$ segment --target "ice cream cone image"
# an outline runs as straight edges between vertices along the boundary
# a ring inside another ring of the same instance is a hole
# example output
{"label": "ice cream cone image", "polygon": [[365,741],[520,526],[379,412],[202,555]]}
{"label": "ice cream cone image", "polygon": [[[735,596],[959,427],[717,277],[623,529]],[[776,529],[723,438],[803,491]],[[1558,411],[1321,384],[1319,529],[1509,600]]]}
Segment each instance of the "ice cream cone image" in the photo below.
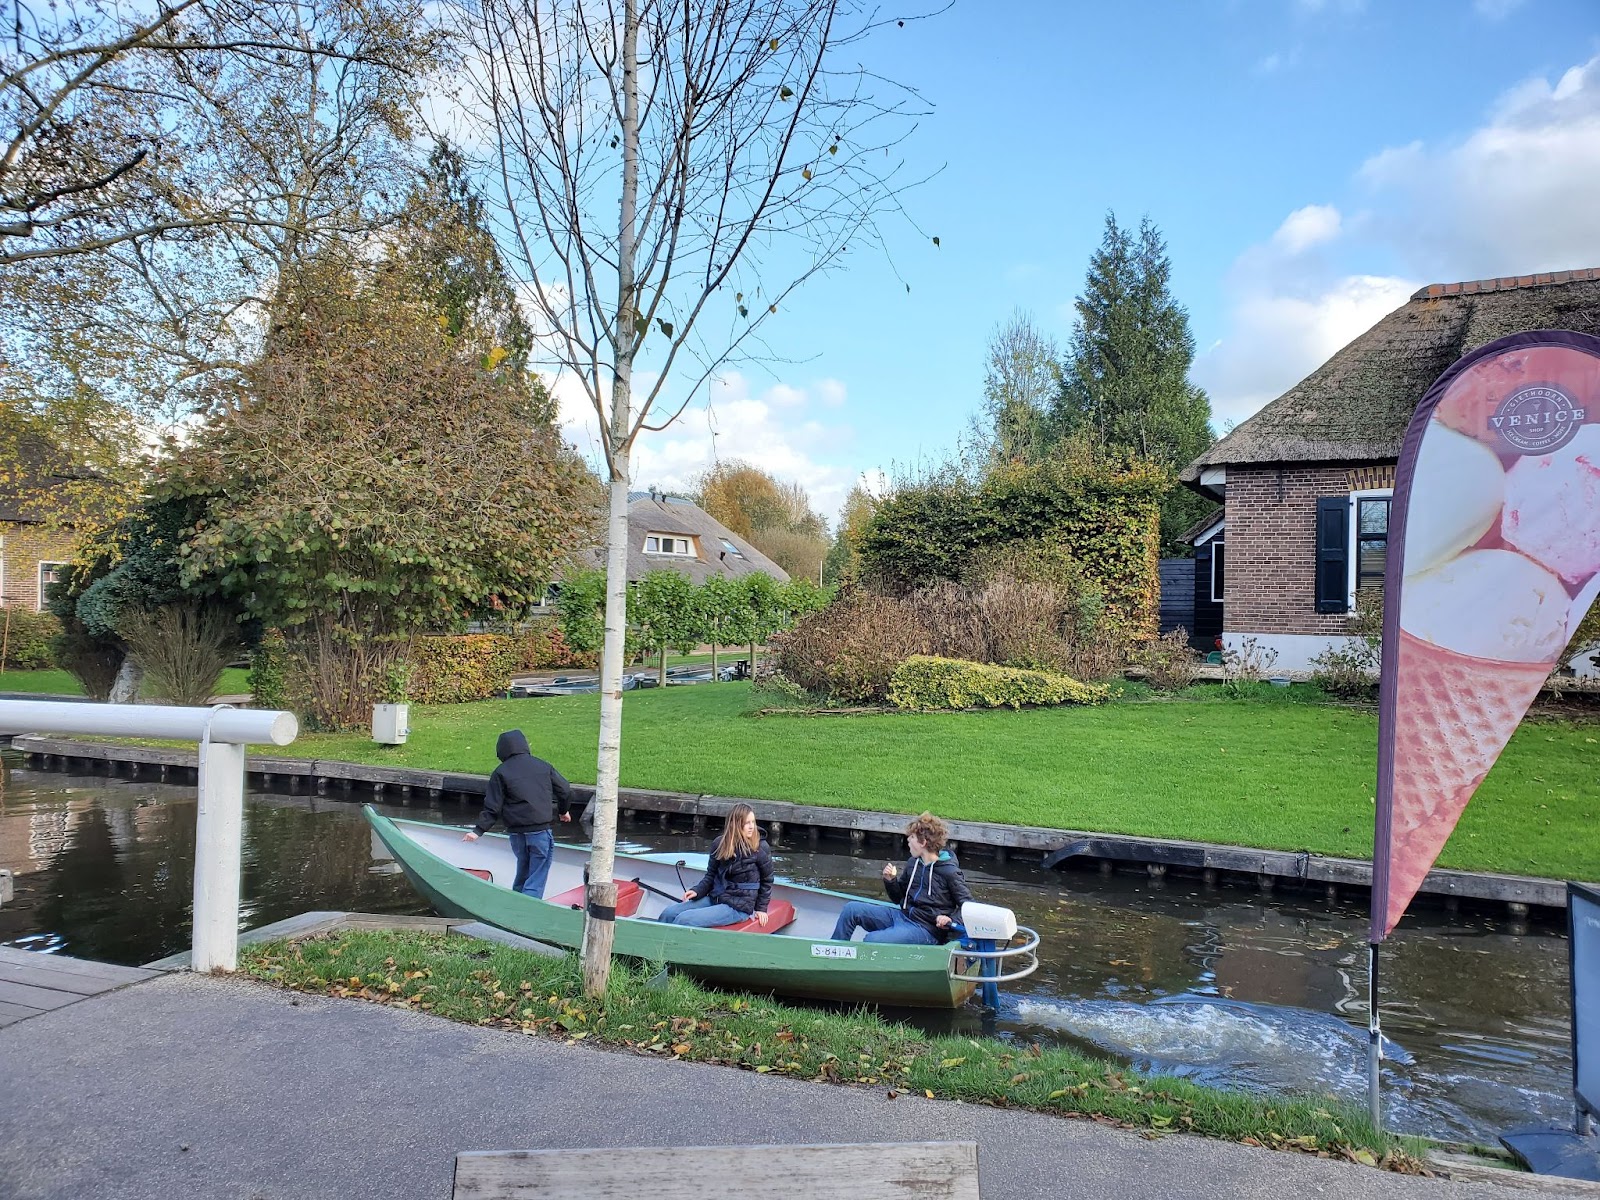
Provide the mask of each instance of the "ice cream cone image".
{"label": "ice cream cone image", "polygon": [[1511,663],[1472,657],[1426,642],[1402,631],[1397,662],[1400,688],[1396,697],[1395,738],[1389,905],[1385,928],[1392,928],[1423,881],[1465,807],[1504,748],[1550,671],[1548,663]]}
{"label": "ice cream cone image", "polygon": [[1385,933],[1399,919],[1453,830],[1459,816],[1509,740],[1565,645],[1570,600],[1560,580],[1547,569],[1515,551],[1470,550],[1431,570],[1406,575],[1401,612],[1393,724],[1393,779],[1390,794],[1389,889]]}

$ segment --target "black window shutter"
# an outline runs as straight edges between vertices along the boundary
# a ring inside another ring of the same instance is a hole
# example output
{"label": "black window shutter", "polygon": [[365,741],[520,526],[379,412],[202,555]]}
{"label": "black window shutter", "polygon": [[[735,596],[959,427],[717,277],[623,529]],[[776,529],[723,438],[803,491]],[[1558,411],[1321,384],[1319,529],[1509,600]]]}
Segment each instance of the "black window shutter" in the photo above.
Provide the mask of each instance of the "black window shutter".
{"label": "black window shutter", "polygon": [[1315,607],[1318,613],[1342,613],[1348,611],[1349,500],[1347,496],[1318,497],[1317,506]]}

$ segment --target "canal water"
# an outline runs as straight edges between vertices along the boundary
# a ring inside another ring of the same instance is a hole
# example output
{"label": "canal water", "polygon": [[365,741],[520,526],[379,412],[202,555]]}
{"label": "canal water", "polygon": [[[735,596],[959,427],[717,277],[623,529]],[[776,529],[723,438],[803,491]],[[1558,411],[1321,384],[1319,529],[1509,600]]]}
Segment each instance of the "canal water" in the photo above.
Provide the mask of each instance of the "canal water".
{"label": "canal water", "polygon": [[[1001,865],[974,850],[964,869],[978,898],[1010,907],[1042,936],[1041,971],[1006,994],[997,1014],[972,1006],[955,1013],[892,1012],[931,1031],[989,1033],[1021,1041],[1069,1044],[1122,1063],[1222,1086],[1330,1094],[1358,1104],[1365,1100],[1365,910],[1296,896],[1123,875],[1048,872],[1022,864]],[[1401,1131],[1486,1142],[1517,1126],[1570,1121],[1570,1030],[1565,927],[1554,921],[1424,913],[1408,917],[1384,950],[1385,1089],[1389,1125]],[[0,907],[0,943],[136,965],[188,948],[196,799],[194,788],[29,770],[8,755],[0,765],[0,865],[17,872],[15,899]],[[242,925],[254,926],[317,909],[412,913],[427,911],[392,864],[375,862],[359,803],[335,797],[252,793],[246,803]],[[825,837],[817,847],[782,845],[775,854],[780,875],[799,882],[876,895],[885,848],[863,851]],[[623,825],[622,836],[634,850],[703,851],[700,840],[663,832],[653,822]],[[417,819],[465,823],[473,812],[451,801],[377,807]]]}

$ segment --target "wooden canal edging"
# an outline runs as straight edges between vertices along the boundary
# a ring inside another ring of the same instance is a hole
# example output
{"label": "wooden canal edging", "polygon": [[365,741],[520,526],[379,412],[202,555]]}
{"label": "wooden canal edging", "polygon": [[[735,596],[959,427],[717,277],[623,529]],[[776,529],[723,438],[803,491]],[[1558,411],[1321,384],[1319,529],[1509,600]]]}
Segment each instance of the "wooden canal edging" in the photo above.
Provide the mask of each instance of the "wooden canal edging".
{"label": "wooden canal edging", "polygon": [[[1269,891],[1280,885],[1321,893],[1330,903],[1370,890],[1372,869],[1369,861],[1225,845],[948,819],[952,840],[970,860],[973,848],[984,847],[998,859],[1031,862],[1058,869],[1134,870],[1154,878],[1197,878],[1209,884],[1242,884]],[[661,828],[704,833],[736,803],[750,803],[775,845],[786,839],[815,840],[823,832],[847,836],[854,845],[900,841],[907,815],[723,796],[621,788],[618,814],[624,819],[655,820]],[[320,794],[359,787],[403,804],[413,797],[474,803],[485,793],[487,775],[376,766],[339,761],[250,756],[246,768],[253,783],[292,793],[302,789]],[[20,735],[11,744],[33,764],[56,769],[126,769],[135,777],[149,775],[176,782],[193,780],[195,752]],[[1462,902],[1506,906],[1513,916],[1524,917],[1533,909],[1565,910],[1566,882],[1544,878],[1434,869],[1418,892],[1453,909]],[[574,789],[586,802],[592,795],[592,787],[574,784]]]}

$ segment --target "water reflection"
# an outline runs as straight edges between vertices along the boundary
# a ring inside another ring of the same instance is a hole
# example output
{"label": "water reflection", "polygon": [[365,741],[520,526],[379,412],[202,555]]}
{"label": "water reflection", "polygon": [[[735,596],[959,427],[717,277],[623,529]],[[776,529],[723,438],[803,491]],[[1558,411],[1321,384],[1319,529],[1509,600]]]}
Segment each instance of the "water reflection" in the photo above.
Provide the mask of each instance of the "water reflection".
{"label": "water reflection", "polygon": [[[1356,907],[1127,875],[1058,874],[972,855],[964,865],[978,897],[1010,907],[1042,936],[1041,970],[1006,996],[999,1012],[891,1012],[934,1031],[989,1032],[1018,1040],[1057,1042],[1212,1084],[1333,1094],[1360,1103],[1365,1088],[1365,915]],[[1566,942],[1558,925],[1424,916],[1409,917],[1385,948],[1385,1031],[1393,1041],[1384,1079],[1392,1125],[1406,1131],[1487,1140],[1513,1126],[1571,1118]],[[141,964],[188,947],[195,810],[194,788],[35,771],[0,765],[0,864],[16,870],[16,899],[0,909],[0,942],[58,950],[107,961]],[[246,803],[242,924],[255,926],[317,908],[412,913],[426,910],[404,879],[371,859],[371,839],[356,803],[333,797],[251,794]],[[863,852],[825,836],[817,847],[783,845],[775,852],[780,873],[798,882],[876,895],[886,847]],[[622,826],[634,850],[703,851],[704,840],[662,833],[654,821]],[[379,808],[396,815],[461,824],[471,815],[457,804],[417,800]]]}

